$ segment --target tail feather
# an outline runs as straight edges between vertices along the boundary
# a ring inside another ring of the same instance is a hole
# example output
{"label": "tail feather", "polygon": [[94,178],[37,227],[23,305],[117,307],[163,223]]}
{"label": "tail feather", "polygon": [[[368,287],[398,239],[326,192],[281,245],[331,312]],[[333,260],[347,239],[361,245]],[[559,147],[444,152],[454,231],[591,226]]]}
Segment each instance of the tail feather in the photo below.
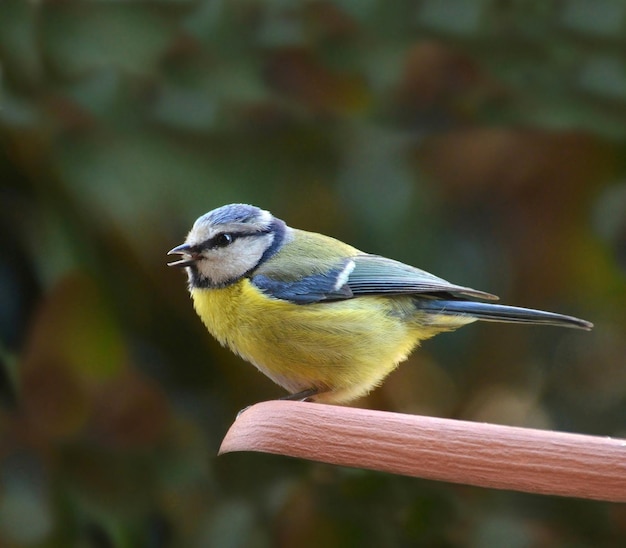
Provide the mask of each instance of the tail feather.
{"label": "tail feather", "polygon": [[438,314],[458,316],[468,316],[485,321],[537,324],[550,325],[587,330],[594,328],[592,323],[575,317],[539,310],[503,305],[470,301],[454,300],[419,300],[417,306],[422,310]]}

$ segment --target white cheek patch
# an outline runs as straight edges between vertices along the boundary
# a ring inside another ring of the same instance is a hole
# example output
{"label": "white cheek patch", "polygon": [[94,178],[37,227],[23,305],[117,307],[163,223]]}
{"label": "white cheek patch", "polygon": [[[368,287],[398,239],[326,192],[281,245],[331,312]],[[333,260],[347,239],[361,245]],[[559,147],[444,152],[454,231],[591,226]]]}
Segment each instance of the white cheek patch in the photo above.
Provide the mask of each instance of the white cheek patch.
{"label": "white cheek patch", "polygon": [[207,278],[217,285],[228,283],[241,277],[256,267],[267,249],[271,246],[275,236],[271,234],[240,237],[227,247],[208,250],[204,253],[204,258],[197,262],[197,267],[199,272],[203,277]]}
{"label": "white cheek patch", "polygon": [[339,274],[333,289],[338,292],[348,281],[350,275],[355,267],[355,261],[349,261],[344,268]]}

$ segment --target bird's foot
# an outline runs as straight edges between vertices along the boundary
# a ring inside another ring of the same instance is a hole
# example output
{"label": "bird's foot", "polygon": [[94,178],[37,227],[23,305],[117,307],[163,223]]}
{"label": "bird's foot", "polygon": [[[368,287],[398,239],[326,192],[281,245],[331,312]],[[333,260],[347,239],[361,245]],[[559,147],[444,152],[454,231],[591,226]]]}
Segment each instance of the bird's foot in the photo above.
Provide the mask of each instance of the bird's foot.
{"label": "bird's foot", "polygon": [[319,389],[313,388],[305,390],[296,393],[281,397],[280,400],[295,401],[302,401],[300,402],[312,401],[312,397],[320,393]]}

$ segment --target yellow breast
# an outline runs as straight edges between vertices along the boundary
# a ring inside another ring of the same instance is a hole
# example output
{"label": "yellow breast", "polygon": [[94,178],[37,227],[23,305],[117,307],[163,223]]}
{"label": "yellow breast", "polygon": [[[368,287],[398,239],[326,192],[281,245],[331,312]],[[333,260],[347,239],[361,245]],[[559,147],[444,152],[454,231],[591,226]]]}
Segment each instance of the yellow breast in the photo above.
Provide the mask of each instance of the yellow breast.
{"label": "yellow breast", "polygon": [[431,337],[442,329],[426,328],[409,319],[413,309],[410,297],[363,297],[335,302],[301,305],[266,297],[248,281],[244,280],[222,289],[192,289],[192,296],[195,309],[208,329],[219,341],[256,366],[270,378],[293,393],[312,388],[327,392],[316,400],[337,402],[354,398],[366,393],[381,382],[383,378],[403,360],[420,340]]}

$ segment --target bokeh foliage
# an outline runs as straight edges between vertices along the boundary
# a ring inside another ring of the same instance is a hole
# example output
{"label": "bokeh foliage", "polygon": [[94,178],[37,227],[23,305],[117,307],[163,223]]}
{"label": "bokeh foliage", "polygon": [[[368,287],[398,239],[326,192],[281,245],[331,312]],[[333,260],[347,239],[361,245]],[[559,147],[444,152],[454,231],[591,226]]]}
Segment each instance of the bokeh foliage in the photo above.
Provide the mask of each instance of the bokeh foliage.
{"label": "bokeh foliage", "polygon": [[626,180],[626,4],[618,0],[513,1],[477,0],[351,0],[288,2],[277,0],[183,0],[128,2],[53,0],[3,0],[0,6],[1,95],[0,100],[0,396],[0,545],[20,546],[616,546],[626,544],[626,511],[619,505],[481,490],[253,454],[215,457],[220,440],[239,408],[283,392],[209,338],[193,313],[181,274],[165,268],[165,252],[180,242],[196,216],[227,202],[248,202],[268,208],[294,226],[329,233],[366,250],[410,262],[459,283],[500,294],[504,301],[580,315],[597,323],[594,333],[494,325],[472,326],[429,342],[359,406],[605,435],[626,436]]}

